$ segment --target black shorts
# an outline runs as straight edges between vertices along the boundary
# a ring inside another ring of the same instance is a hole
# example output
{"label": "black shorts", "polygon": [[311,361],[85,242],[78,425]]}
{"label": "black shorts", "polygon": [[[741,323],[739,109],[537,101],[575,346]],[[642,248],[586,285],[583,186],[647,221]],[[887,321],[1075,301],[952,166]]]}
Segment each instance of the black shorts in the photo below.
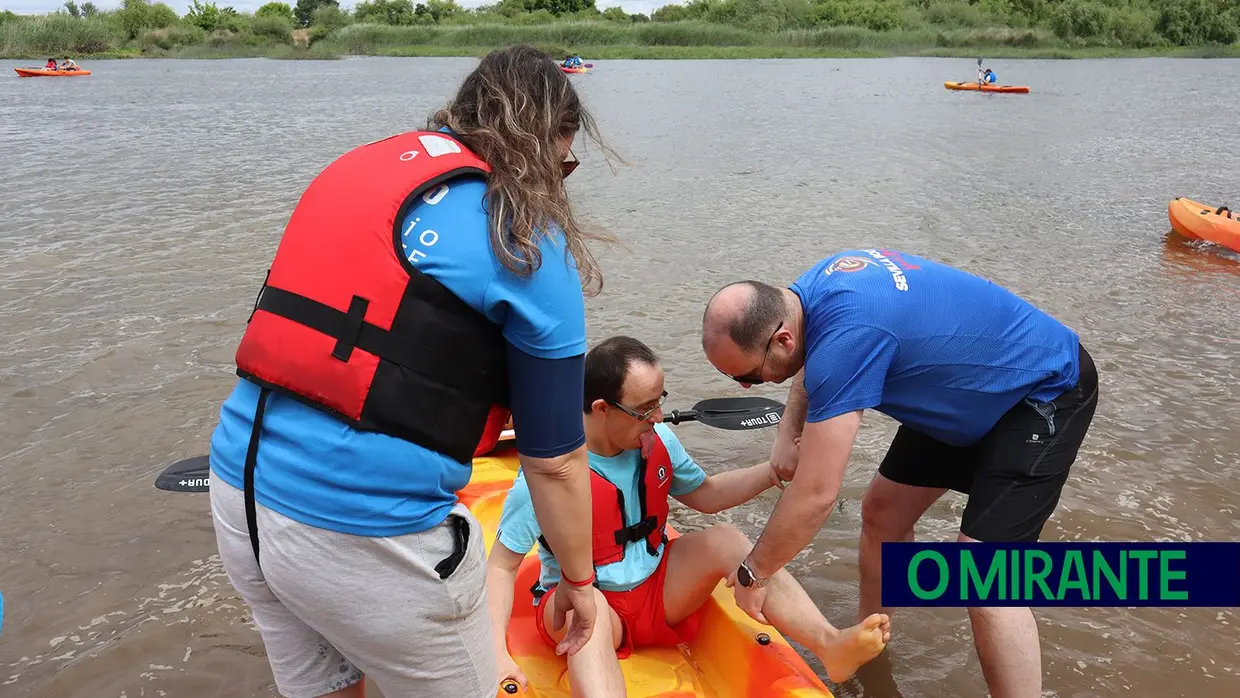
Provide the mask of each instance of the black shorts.
{"label": "black shorts", "polygon": [[1057,505],[1063,485],[1089,427],[1097,405],[1098,387],[1096,367],[1088,353],[1081,347],[1079,384],[1048,403],[1038,403],[1025,399],[1009,410],[979,442],[967,447],[951,446],[901,424],[878,471],[886,478],[904,485],[950,489],[969,495],[959,530],[969,537],[986,542],[1037,541],[1044,525]]}

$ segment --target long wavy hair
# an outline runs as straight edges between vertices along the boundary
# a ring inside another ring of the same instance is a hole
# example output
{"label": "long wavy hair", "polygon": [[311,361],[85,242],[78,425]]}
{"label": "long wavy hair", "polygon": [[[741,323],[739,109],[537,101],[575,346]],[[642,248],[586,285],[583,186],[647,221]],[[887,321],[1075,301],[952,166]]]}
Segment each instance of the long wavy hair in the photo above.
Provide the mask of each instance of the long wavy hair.
{"label": "long wavy hair", "polygon": [[560,145],[582,131],[606,153],[610,151],[600,137],[596,123],[581,102],[567,75],[562,72],[548,54],[526,44],[489,52],[466,78],[450,103],[431,116],[430,128],[449,127],[460,141],[491,166],[487,194],[492,249],[503,265],[517,275],[528,276],[542,265],[538,240],[558,226],[563,233],[567,247],[575,260],[584,292],[593,296],[602,289],[602,275],[597,262],[586,246],[586,239],[612,240],[600,231],[588,230],[573,212],[565,190]]}

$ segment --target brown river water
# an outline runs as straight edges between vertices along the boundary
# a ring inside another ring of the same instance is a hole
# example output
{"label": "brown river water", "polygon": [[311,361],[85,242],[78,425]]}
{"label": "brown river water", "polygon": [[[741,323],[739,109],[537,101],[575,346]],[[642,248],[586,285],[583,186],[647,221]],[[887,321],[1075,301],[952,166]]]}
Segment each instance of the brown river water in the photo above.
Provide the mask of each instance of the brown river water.
{"label": "brown river water", "polygon": [[[1240,199],[1240,60],[988,61],[1004,82],[1032,85],[1032,94],[997,96],[945,91],[941,82],[975,76],[974,59],[883,60],[607,62],[574,79],[623,161],[610,168],[595,148],[577,148],[585,164],[568,182],[578,207],[620,240],[598,251],[607,277],[605,292],[588,303],[590,342],[618,332],[639,336],[660,353],[668,374],[669,407],[686,407],[704,397],[743,394],[705,361],[698,340],[703,303],[719,285],[742,277],[787,283],[814,261],[844,246],[888,246],[947,261],[1006,285],[1077,329],[1098,364],[1103,393],[1094,424],[1045,540],[1240,540],[1240,255],[1169,236],[1165,204],[1177,195],[1234,207]],[[169,462],[205,452],[220,403],[234,384],[232,354],[291,207],[317,171],[350,147],[423,124],[473,65],[472,59],[353,59],[329,62],[132,60],[91,62],[92,77],[70,80],[17,80],[13,61],[0,62],[0,580],[6,607],[0,646],[0,697],[275,696],[261,641],[218,563],[206,496],[156,491],[153,477]],[[1234,609],[1038,609],[1047,696],[1240,696],[1240,617]],[[836,694],[872,698],[986,695],[964,609],[897,610],[889,658],[871,664]],[[850,623],[855,613],[860,497],[895,429],[891,419],[869,413],[849,468],[841,506],[791,569],[834,623]],[[684,425],[677,429],[695,457],[711,472],[764,460],[773,434]],[[964,499],[949,495],[918,526],[920,538],[952,539]],[[775,494],[721,515],[753,536],[760,532]],[[714,519],[677,508],[677,526],[692,530]],[[785,389],[762,386],[757,393],[784,399]]]}

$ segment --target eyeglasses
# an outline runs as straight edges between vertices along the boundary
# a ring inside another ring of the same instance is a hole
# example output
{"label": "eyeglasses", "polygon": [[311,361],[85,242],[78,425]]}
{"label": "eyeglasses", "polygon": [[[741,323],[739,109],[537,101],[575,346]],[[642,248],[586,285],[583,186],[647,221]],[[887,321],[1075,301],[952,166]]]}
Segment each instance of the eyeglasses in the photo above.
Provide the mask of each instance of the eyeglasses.
{"label": "eyeglasses", "polygon": [[563,161],[562,164],[562,168],[563,178],[566,178],[574,172],[580,164],[580,162],[575,154],[570,147],[569,152],[572,159]]}
{"label": "eyeglasses", "polygon": [[759,385],[764,384],[764,380],[760,378],[770,351],[771,343],[773,339],[783,326],[782,321],[773,332],[768,340],[761,365],[756,373],[751,375],[735,376],[720,371],[724,375],[736,382],[741,384],[752,385]]}
{"label": "eyeglasses", "polygon": [[646,421],[658,410],[663,406],[665,400],[668,395],[667,391],[663,391],[656,404],[645,411],[641,413],[629,408],[614,401],[606,400],[610,404],[624,412],[628,415],[639,421]]}

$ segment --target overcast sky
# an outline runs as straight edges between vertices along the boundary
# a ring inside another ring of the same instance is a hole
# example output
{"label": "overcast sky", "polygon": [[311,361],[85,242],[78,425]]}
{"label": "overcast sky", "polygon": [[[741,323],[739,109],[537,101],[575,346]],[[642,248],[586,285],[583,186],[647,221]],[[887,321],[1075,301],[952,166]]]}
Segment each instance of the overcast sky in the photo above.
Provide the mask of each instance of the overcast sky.
{"label": "overcast sky", "polygon": [[[21,14],[38,14],[53,11],[63,6],[63,0],[0,0],[0,10],[9,10]],[[661,6],[672,3],[676,0],[596,0],[596,6],[601,9],[617,5],[621,6],[628,12],[641,12],[648,13]],[[229,5],[240,11],[254,11],[269,0],[215,0],[216,4],[221,7]],[[163,0],[180,14],[184,16],[190,5],[190,0]],[[120,6],[120,0],[93,0],[94,4],[101,9],[114,9]],[[458,0],[458,4],[468,8],[491,3],[497,0]],[[342,7],[351,8],[356,4],[356,0],[339,0]],[[296,0],[283,0],[292,6]],[[80,5],[86,0],[78,0]]]}

